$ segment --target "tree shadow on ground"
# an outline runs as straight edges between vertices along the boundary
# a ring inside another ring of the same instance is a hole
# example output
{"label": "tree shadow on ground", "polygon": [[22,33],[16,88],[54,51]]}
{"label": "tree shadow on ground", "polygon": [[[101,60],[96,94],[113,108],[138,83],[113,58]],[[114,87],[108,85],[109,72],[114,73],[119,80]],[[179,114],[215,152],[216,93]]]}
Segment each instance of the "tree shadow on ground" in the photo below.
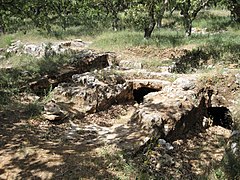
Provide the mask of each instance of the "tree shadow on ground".
{"label": "tree shadow on ground", "polygon": [[[32,119],[30,115],[27,117],[24,111],[23,104],[17,104],[14,108],[7,110],[0,110],[0,122],[1,120],[0,133],[1,140],[0,147],[0,157],[1,161],[0,170],[0,178],[3,179],[75,179],[83,178],[90,179],[113,179],[116,177],[110,172],[108,172],[105,166],[105,160],[94,151],[97,147],[101,147],[102,143],[99,143],[95,145],[85,143],[84,145],[76,140],[65,138],[66,129],[69,128],[67,122],[60,124],[53,124],[37,118]],[[84,137],[90,137],[90,134]],[[22,108],[17,108],[21,105]]]}
{"label": "tree shadow on ground", "polygon": [[180,73],[185,73],[195,71],[198,69],[202,68],[203,66],[207,64],[207,62],[211,56],[212,55],[205,52],[201,49],[195,49],[191,51],[187,51],[186,54],[178,58],[174,58],[173,61],[175,61],[175,67],[173,68],[173,72]]}

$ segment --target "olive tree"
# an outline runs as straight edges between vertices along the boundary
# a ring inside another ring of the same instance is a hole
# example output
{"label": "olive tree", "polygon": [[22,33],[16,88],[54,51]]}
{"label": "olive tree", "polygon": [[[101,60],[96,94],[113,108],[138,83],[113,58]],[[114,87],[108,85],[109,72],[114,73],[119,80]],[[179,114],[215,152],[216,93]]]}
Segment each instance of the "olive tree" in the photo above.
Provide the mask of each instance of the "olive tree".
{"label": "olive tree", "polygon": [[127,9],[126,14],[128,21],[128,23],[131,23],[139,29],[144,30],[144,38],[148,39],[149,38],[150,38],[155,27],[157,23],[160,25],[165,11],[168,0],[146,0],[144,1],[140,0],[136,0],[131,3],[129,8]]}
{"label": "olive tree", "polygon": [[123,12],[128,8],[131,1],[129,0],[95,0],[93,1],[95,4],[95,8],[99,9],[100,8],[102,9],[103,13],[105,13],[112,21],[112,29],[115,30],[115,31],[120,29],[120,24],[119,26],[120,19],[119,14]]}
{"label": "olive tree", "polygon": [[211,0],[177,0],[177,3],[179,10],[180,8],[181,14],[183,17],[184,26],[185,30],[186,36],[191,36],[192,30],[192,24],[195,19],[200,11],[201,10],[211,2]]}

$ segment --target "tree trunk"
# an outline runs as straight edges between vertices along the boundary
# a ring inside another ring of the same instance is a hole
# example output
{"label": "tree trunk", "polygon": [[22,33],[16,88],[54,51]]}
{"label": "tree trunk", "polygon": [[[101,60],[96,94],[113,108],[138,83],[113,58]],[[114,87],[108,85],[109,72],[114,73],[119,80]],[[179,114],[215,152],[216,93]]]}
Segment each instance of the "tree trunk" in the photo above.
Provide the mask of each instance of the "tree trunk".
{"label": "tree trunk", "polygon": [[0,34],[4,34],[5,33],[5,29],[4,22],[2,18],[2,15],[0,13],[1,18],[0,16]]}
{"label": "tree trunk", "polygon": [[144,38],[148,39],[150,38],[153,31],[155,27],[156,23],[154,15],[155,15],[154,9],[154,5],[156,4],[151,4],[149,10],[149,21],[148,25],[144,28]]}
{"label": "tree trunk", "polygon": [[191,36],[192,32],[192,20],[190,19],[185,19],[185,30],[186,36],[189,36],[187,37]]}
{"label": "tree trunk", "polygon": [[116,15],[113,20],[112,27],[114,31],[117,31],[119,28],[119,19]]}
{"label": "tree trunk", "polygon": [[150,38],[156,24],[155,22],[151,22],[148,27],[147,26],[144,30],[144,38],[149,39]]}
{"label": "tree trunk", "polygon": [[158,16],[157,23],[157,27],[159,30],[162,26],[162,22],[163,16],[159,17]]}
{"label": "tree trunk", "polygon": [[0,26],[0,34],[4,34],[5,32],[4,28],[1,24]]}
{"label": "tree trunk", "polygon": [[165,12],[165,8],[161,8],[161,9],[158,15],[157,16],[157,27],[159,30],[162,26],[162,20]]}
{"label": "tree trunk", "polygon": [[161,5],[160,12],[157,13],[157,28],[159,28],[159,30],[162,26],[162,20],[164,16],[164,12],[165,13],[168,2],[168,0],[165,0]]}
{"label": "tree trunk", "polygon": [[233,9],[232,7],[231,13],[233,17],[234,21],[238,22],[239,24],[240,22],[240,4],[238,4],[237,2],[233,4]]}

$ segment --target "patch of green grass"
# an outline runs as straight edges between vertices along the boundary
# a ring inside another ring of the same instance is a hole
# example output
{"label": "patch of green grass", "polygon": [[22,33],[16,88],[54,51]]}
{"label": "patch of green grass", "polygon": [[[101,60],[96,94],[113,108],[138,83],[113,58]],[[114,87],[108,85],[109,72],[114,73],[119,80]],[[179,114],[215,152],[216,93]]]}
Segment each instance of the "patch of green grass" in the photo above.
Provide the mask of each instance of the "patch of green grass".
{"label": "patch of green grass", "polygon": [[202,179],[211,180],[223,180],[227,179],[226,174],[225,176],[224,170],[220,167],[216,168],[213,168],[207,176],[203,177],[202,178]]}
{"label": "patch of green grass", "polygon": [[157,70],[161,70],[160,67],[164,66],[168,66],[172,64],[172,60],[168,59],[166,60],[162,60],[158,58],[152,58],[150,59],[143,59],[142,62],[143,68],[148,69],[155,71]]}
{"label": "patch of green grass", "polygon": [[0,48],[5,48],[9,46],[12,42],[13,41],[19,40],[25,43],[36,43],[41,44],[39,43],[46,42],[57,41],[57,38],[44,32],[37,29],[32,29],[34,30],[26,31],[28,32],[19,31],[15,33],[9,34],[1,34],[0,37]]}
{"label": "patch of green grass", "polygon": [[[196,72],[194,70],[207,68],[210,61],[211,65],[222,65],[227,66],[230,64],[240,65],[240,46],[239,41],[240,43],[240,37],[236,34],[240,33],[239,30],[237,31],[230,31],[223,33],[218,34],[210,35],[206,39],[207,35],[202,36],[202,42],[198,44],[198,47],[191,50],[181,57],[174,59],[174,61],[178,63],[176,63],[177,67],[177,72],[182,73]],[[189,42],[187,43],[193,42],[191,43],[195,44],[199,41],[198,37],[201,37],[201,35],[197,36],[193,36],[189,38]]]}
{"label": "patch of green grass", "polygon": [[123,155],[120,151],[115,149],[113,153],[112,150],[107,149],[110,147],[106,147],[102,149],[101,150],[101,156],[103,156],[106,161],[105,163],[110,170],[113,171],[117,178],[115,179],[128,179],[131,175],[133,178],[136,177],[137,173],[133,166],[129,165],[126,161],[126,159],[124,159]]}
{"label": "patch of green grass", "polygon": [[[224,30],[228,30],[227,29],[231,24],[231,20],[230,15],[227,11],[211,10],[212,11],[205,10],[207,11],[201,11],[197,17],[193,22],[193,27],[202,28],[207,28],[208,31],[213,32]],[[220,15],[222,14],[225,14],[225,16]]]}
{"label": "patch of green grass", "polygon": [[0,48],[5,48],[9,46],[14,38],[13,35],[0,35]]}
{"label": "patch of green grass", "polygon": [[120,51],[131,47],[142,46],[150,46],[157,47],[162,49],[167,48],[173,48],[186,45],[192,45],[203,46],[207,45],[212,44],[216,41],[222,39],[225,44],[229,42],[234,41],[236,45],[238,40],[239,40],[239,36],[237,36],[238,31],[231,31],[223,33],[210,35],[211,34],[194,34],[190,37],[186,38],[183,30],[166,29],[165,28],[154,31],[151,38],[147,40],[143,38],[143,32],[132,31],[106,32],[96,37],[92,45],[93,48],[104,50]]}
{"label": "patch of green grass", "polygon": [[[224,173],[225,177],[227,177],[227,179],[239,179],[240,177],[240,166],[239,159],[240,161],[240,156],[239,152],[236,154],[232,154],[234,153],[230,150],[230,146],[228,150],[227,148],[225,155],[224,156],[223,162],[222,160],[221,168]],[[238,145],[239,143],[239,136],[238,138]]]}
{"label": "patch of green grass", "polygon": [[74,26],[67,28],[64,30],[61,28],[57,26],[53,26],[53,30],[49,33],[43,30],[39,29],[36,28],[31,30],[25,31],[19,31],[15,33],[7,34],[1,34],[0,37],[0,48],[9,46],[13,40],[19,40],[25,43],[37,43],[39,44],[43,42],[47,43],[50,42],[55,42],[66,39],[67,40],[71,39],[75,39],[92,40],[95,36],[100,34],[101,33],[106,29],[102,28],[90,28],[82,26]]}
{"label": "patch of green grass", "polygon": [[212,38],[207,41],[205,46],[201,47],[209,54],[211,54],[213,59],[214,59],[215,63],[220,61],[225,64],[234,63],[239,64],[240,62],[240,58],[239,60],[240,54],[240,37],[236,34],[240,32],[240,31],[237,31],[233,32],[229,32],[213,36]]}
{"label": "patch of green grass", "polygon": [[145,40],[143,39],[143,35],[141,32],[131,31],[120,31],[116,32],[112,31],[107,31],[109,32],[105,32],[98,36],[96,38],[92,45],[92,47],[104,50],[122,50],[130,47],[137,46],[138,46],[145,43]]}
{"label": "patch of green grass", "polygon": [[1,96],[0,101],[0,107],[3,106],[7,105],[10,101],[11,103],[11,98],[12,94],[8,92],[6,92],[2,90],[0,90],[0,98]]}
{"label": "patch of green grass", "polygon": [[21,71],[20,71],[13,69],[1,69],[0,72],[0,91],[4,92],[6,96],[8,94],[13,94],[17,92],[18,92],[19,88],[24,81],[24,78],[26,77],[21,77]]}
{"label": "patch of green grass", "polygon": [[110,31],[111,32],[106,32],[96,37],[95,41],[93,42],[92,47],[104,50],[114,50],[119,51],[130,47],[141,46],[153,46],[161,48],[175,47],[186,43],[183,31],[178,31],[167,29],[162,29],[159,31],[157,30],[153,32],[152,38],[148,39],[144,39],[143,36],[143,32],[133,31],[120,31],[116,32]]}
{"label": "patch of green grass", "polygon": [[41,33],[46,36],[51,36],[58,39],[73,39],[80,38],[87,39],[91,39],[105,31],[107,30],[103,28],[105,27],[93,28],[92,26],[92,28],[85,26],[74,26],[66,28],[65,30],[57,26],[55,26],[50,34],[47,34],[44,32]]}
{"label": "patch of green grass", "polygon": [[174,48],[178,46],[184,45],[186,42],[184,36],[184,32],[181,30],[177,30],[165,28],[163,29],[157,30],[153,33],[152,38],[148,41],[147,45],[152,45],[161,48],[161,49],[166,48]]}
{"label": "patch of green grass", "polygon": [[44,75],[49,73],[53,73],[57,72],[60,67],[65,63],[67,63],[70,59],[72,55],[71,53],[67,53],[63,54],[46,56],[41,58],[37,58],[29,55],[19,55],[21,56],[15,55],[10,55],[10,56],[6,61],[5,59],[5,63],[9,63],[13,69],[16,69],[20,71],[28,71],[30,74],[35,75]]}

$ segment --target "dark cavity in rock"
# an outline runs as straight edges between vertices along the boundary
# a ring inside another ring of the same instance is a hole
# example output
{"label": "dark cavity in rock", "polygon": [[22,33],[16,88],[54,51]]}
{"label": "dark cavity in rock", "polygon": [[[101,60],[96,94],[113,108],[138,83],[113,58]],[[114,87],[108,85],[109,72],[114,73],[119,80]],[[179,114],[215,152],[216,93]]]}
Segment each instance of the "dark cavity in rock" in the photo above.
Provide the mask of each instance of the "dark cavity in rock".
{"label": "dark cavity in rock", "polygon": [[143,102],[144,96],[152,92],[155,92],[160,91],[152,88],[144,87],[140,87],[142,88],[134,89],[133,91],[134,101],[135,101],[140,104],[141,103]]}
{"label": "dark cavity in rock", "polygon": [[224,107],[208,107],[207,110],[207,112],[209,116],[213,121],[213,125],[221,126],[227,129],[231,129],[232,127],[233,122],[231,114],[228,108]]}

